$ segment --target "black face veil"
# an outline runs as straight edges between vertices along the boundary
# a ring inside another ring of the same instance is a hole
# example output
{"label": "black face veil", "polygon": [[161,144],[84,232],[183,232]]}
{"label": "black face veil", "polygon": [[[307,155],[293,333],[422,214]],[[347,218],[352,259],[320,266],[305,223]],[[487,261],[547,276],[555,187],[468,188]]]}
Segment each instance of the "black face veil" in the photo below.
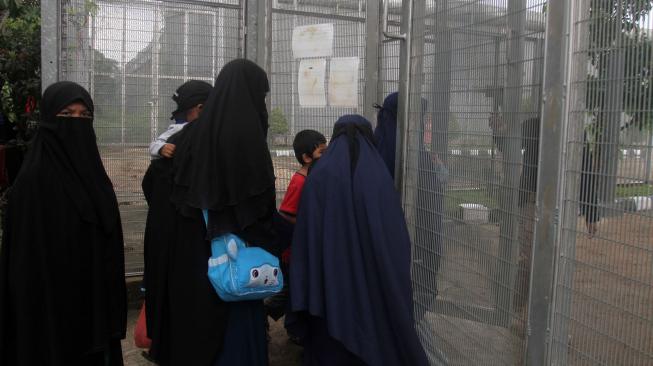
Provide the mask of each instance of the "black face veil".
{"label": "black face veil", "polygon": [[41,104],[42,120],[39,133],[34,142],[34,153],[29,154],[25,162],[25,169],[42,164],[43,154],[38,152],[42,145],[47,145],[48,154],[61,165],[61,178],[67,180],[66,185],[71,199],[82,212],[85,218],[91,221],[99,222],[106,231],[111,230],[119,216],[108,214],[117,210],[117,205],[112,185],[106,173],[98,150],[95,133],[93,129],[93,118],[87,118],[57,117],[58,113],[67,106],[75,102],[81,102],[92,114],[94,107],[91,97],[85,89],[76,83],[64,81],[51,85],[44,93]]}
{"label": "black face veil", "polygon": [[91,358],[98,357],[104,360],[105,352],[113,352],[115,363],[119,360],[120,338],[124,337],[126,324],[126,296],[124,274],[123,240],[117,201],[99,154],[91,118],[57,117],[60,111],[75,102],[83,103],[91,113],[93,105],[90,95],[80,86],[71,82],[58,82],[49,87],[42,97],[42,121],[10,193],[3,223],[3,242],[0,257],[0,364],[29,364],[68,365],[77,360],[82,364],[93,365]]}

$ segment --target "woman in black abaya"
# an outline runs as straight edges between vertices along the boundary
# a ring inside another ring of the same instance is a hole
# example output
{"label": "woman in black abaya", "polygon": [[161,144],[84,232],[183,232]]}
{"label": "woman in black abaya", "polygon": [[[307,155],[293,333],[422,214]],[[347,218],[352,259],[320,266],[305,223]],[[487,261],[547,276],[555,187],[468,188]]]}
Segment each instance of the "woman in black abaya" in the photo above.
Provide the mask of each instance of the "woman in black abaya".
{"label": "woman in black abaya", "polygon": [[[266,140],[268,126],[265,99],[269,87],[266,73],[252,61],[234,60],[223,67],[205,104],[201,116],[174,142],[177,147],[172,170],[172,201],[176,211],[174,239],[169,248],[168,280],[167,323],[160,331],[162,341],[159,348],[167,353],[156,358],[161,365],[194,365],[201,366],[224,365],[268,365],[264,307],[262,301],[222,302],[208,280],[207,273],[211,238],[230,232],[242,237],[249,245],[260,246],[272,251],[270,244],[275,241],[272,229],[272,215],[275,211],[275,191],[273,167]],[[204,222],[201,213],[202,208],[209,211],[208,226]]]}
{"label": "woman in black abaya", "polygon": [[116,197],[99,155],[93,125],[93,102],[86,90],[73,82],[58,82],[45,89],[41,105],[42,122],[10,194],[4,223],[3,242],[0,257],[0,364],[18,366],[122,365],[120,339],[124,338],[126,327],[126,294],[124,276],[123,240]]}

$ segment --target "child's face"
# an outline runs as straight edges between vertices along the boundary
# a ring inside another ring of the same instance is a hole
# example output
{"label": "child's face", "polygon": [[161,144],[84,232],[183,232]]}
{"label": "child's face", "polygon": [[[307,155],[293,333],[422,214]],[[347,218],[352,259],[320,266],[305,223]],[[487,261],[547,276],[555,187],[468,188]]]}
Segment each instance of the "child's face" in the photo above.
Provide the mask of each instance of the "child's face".
{"label": "child's face", "polygon": [[317,147],[312,153],[310,157],[306,154],[303,155],[303,158],[305,165],[309,165],[313,163],[313,162],[321,157],[327,146],[325,143],[323,143],[317,146]]}
{"label": "child's face", "polygon": [[326,150],[327,145],[325,143],[321,143],[323,144],[318,145],[318,147],[313,151],[312,156],[313,161],[320,158],[325,150]]}

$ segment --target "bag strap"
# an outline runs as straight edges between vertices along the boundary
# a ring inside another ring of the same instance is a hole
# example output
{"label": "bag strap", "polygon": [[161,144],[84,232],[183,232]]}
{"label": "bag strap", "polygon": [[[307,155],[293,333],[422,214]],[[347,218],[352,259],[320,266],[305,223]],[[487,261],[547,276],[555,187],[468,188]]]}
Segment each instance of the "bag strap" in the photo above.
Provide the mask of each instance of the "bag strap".
{"label": "bag strap", "polygon": [[[218,237],[212,238],[210,242],[211,244],[211,248],[212,256],[215,257],[221,256],[221,255],[226,253],[227,249],[227,241],[224,235]],[[202,209],[202,212],[205,224],[208,230],[208,209]],[[222,238],[219,241],[218,238]]]}
{"label": "bag strap", "polygon": [[208,229],[208,209],[202,209],[202,212],[205,224],[207,227]]}
{"label": "bag strap", "polygon": [[[226,242],[223,240],[220,241],[216,240],[218,238],[214,238],[210,240],[210,241],[212,256],[214,257],[218,257],[226,253]],[[202,216],[203,216],[206,228],[208,229],[208,209],[202,209]]]}

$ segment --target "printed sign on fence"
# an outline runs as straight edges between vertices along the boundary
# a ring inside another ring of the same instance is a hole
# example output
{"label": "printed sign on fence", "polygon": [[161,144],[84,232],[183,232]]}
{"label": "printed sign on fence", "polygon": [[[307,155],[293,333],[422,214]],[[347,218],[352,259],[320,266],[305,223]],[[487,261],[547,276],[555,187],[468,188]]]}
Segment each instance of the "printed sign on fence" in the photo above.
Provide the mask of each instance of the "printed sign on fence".
{"label": "printed sign on fence", "polygon": [[301,107],[322,107],[326,106],[325,84],[326,64],[326,59],[307,59],[301,61],[299,66],[298,85],[299,103]]}
{"label": "printed sign on fence", "polygon": [[359,64],[360,60],[356,57],[345,57],[343,58],[333,58],[330,63],[330,70],[328,91],[329,93],[329,105],[336,107],[350,107],[354,108],[358,106],[358,98]]}
{"label": "printed sign on fence", "polygon": [[292,40],[292,47],[293,57],[296,59],[300,58],[319,57],[328,57],[332,56],[333,50],[334,29],[333,24],[313,24],[315,25],[299,26],[293,29]]}

